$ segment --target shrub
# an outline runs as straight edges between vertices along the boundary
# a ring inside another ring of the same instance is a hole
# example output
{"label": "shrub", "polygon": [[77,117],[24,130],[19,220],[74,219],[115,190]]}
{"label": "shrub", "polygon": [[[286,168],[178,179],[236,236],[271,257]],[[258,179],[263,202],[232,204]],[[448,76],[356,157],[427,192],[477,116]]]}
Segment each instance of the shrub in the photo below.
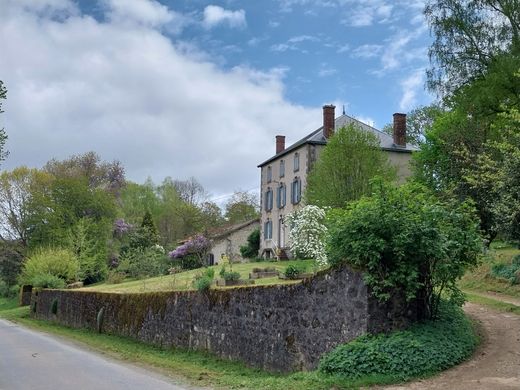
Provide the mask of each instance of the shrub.
{"label": "shrub", "polygon": [[211,247],[211,242],[207,238],[202,235],[199,235],[194,238],[179,246],[174,250],[169,253],[170,258],[175,259],[181,259],[181,264],[184,269],[193,269],[201,267],[207,262],[208,252]]}
{"label": "shrub", "polygon": [[125,254],[121,256],[120,262],[117,271],[122,272],[131,277],[138,278],[164,275],[168,274],[168,270],[170,267],[170,262],[167,256],[159,250],[153,247],[142,249],[135,249],[127,251]]}
{"label": "shrub", "polygon": [[258,256],[258,252],[260,247],[260,229],[256,229],[247,237],[247,245],[240,247],[240,252],[242,257],[247,258],[255,258]]}
{"label": "shrub", "polygon": [[240,273],[235,271],[226,271],[222,276],[225,281],[236,281],[240,280]]}
{"label": "shrub", "polygon": [[125,279],[126,275],[124,272],[120,272],[112,270],[110,271],[109,272],[106,281],[107,284],[117,284],[121,283]]}
{"label": "shrub", "polygon": [[210,268],[208,268],[203,271],[196,274],[194,278],[193,283],[194,287],[199,291],[204,291],[209,290],[213,281],[214,277],[214,269]]}
{"label": "shrub", "polygon": [[493,265],[491,269],[491,275],[495,277],[504,279],[508,280],[512,284],[520,284],[520,255],[516,255],[512,260],[511,264],[505,264],[501,263]]}
{"label": "shrub", "polygon": [[65,288],[66,284],[64,280],[61,278],[51,274],[39,274],[31,278],[33,287],[49,288],[54,289],[58,289]]}
{"label": "shrub", "polygon": [[398,188],[375,181],[373,195],[352,203],[345,209],[336,209],[329,213],[329,233],[328,252],[329,260],[332,264],[347,263],[364,271],[364,280],[376,298],[383,302],[388,300],[394,291],[401,291],[408,301],[419,299],[420,308],[425,310],[419,314],[427,318],[435,317],[441,294],[446,294],[452,301],[462,304],[463,296],[457,286],[457,281],[468,268],[476,265],[482,250],[482,241],[479,231],[479,223],[472,206],[468,203],[456,204],[443,203],[418,185],[408,184]]}
{"label": "shrub", "polygon": [[0,278],[0,297],[4,297],[9,298],[15,297],[18,293],[20,289],[18,285],[8,285],[4,280]]}
{"label": "shrub", "polygon": [[[47,248],[38,250],[32,255],[28,259],[24,264],[22,269],[21,280],[22,284],[29,284],[34,286],[56,288],[61,288],[67,283],[76,281],[79,273],[79,263],[77,259],[70,250],[64,249],[59,249]],[[57,281],[59,278],[63,283]]]}
{"label": "shrub", "polygon": [[314,258],[318,264],[323,266],[327,264],[327,257],[326,253],[325,240],[327,232],[327,228],[324,224],[325,216],[325,211],[317,206],[309,205],[304,207],[300,210],[296,210],[286,216],[286,222],[290,228],[289,233],[289,237],[291,244],[291,251],[297,258]]}
{"label": "shrub", "polygon": [[478,342],[477,338],[470,322],[464,315],[461,309],[451,304],[442,301],[439,307],[439,318],[435,321],[417,324],[407,330],[395,332],[388,335],[380,334],[375,336],[369,335],[362,336],[349,343],[340,346],[323,356],[318,369],[322,372],[354,379],[369,375],[387,375],[400,380],[404,380],[421,375],[430,374],[446,369],[465,360],[472,354]]}
{"label": "shrub", "polygon": [[297,279],[301,274],[305,273],[306,269],[306,266],[302,265],[290,265],[285,269],[284,274],[288,279]]}

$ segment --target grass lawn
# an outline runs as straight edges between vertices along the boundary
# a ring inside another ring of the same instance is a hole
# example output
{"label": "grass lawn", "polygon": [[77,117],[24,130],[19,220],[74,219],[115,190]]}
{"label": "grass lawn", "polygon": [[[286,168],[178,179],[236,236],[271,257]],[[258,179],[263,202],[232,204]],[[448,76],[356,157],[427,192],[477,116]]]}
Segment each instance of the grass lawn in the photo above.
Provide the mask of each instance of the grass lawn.
{"label": "grass lawn", "polygon": [[501,293],[516,297],[520,297],[520,285],[511,285],[509,281],[491,276],[490,272],[493,264],[498,263],[511,263],[512,257],[520,253],[520,249],[500,242],[492,243],[488,256],[485,257],[482,263],[475,269],[466,273],[459,283],[460,288],[466,291],[475,291],[488,292],[488,291]]}
{"label": "grass lawn", "polygon": [[[161,291],[174,291],[193,290],[192,282],[195,276],[201,269],[197,269],[176,274],[138,280],[132,280],[117,284],[108,284],[104,283],[82,288],[81,290],[92,291],[122,293]],[[263,268],[270,267],[282,272],[290,265],[302,265],[306,266],[309,272],[313,272],[315,262],[312,260],[289,260],[291,261],[269,262],[267,261],[261,262],[237,263],[232,265],[232,270],[240,273],[242,279],[249,279],[249,274],[253,268]],[[262,285],[285,284],[299,283],[299,281],[287,280],[282,280],[276,277],[271,278],[255,279],[255,285]],[[216,265],[208,268],[213,268],[215,272],[215,279],[220,278],[219,273],[222,266]],[[228,287],[220,287],[212,286],[212,288],[230,288]],[[229,265],[226,270],[230,270]]]}
{"label": "grass lawn", "polygon": [[474,303],[479,304],[490,307],[502,312],[512,313],[520,315],[520,306],[518,306],[487,297],[480,296],[467,291],[466,290],[465,294],[468,301]]}

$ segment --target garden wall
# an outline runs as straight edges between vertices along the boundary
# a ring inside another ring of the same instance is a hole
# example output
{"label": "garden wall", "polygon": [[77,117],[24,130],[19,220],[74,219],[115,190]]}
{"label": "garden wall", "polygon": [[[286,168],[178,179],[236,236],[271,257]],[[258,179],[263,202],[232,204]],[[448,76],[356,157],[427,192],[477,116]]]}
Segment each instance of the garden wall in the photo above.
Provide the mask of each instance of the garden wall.
{"label": "garden wall", "polygon": [[416,314],[395,297],[389,304],[382,305],[370,297],[360,274],[345,267],[324,272],[300,284],[292,285],[264,286],[202,292],[172,292],[129,294],[101,293],[84,291],[46,290],[33,292],[31,311],[35,317],[54,321],[60,324],[77,328],[85,327],[107,333],[126,336],[145,342],[165,347],[172,346],[184,348],[209,351],[223,358],[244,361],[248,365],[276,372],[315,369],[321,355],[336,346],[368,332],[372,333],[405,327]]}

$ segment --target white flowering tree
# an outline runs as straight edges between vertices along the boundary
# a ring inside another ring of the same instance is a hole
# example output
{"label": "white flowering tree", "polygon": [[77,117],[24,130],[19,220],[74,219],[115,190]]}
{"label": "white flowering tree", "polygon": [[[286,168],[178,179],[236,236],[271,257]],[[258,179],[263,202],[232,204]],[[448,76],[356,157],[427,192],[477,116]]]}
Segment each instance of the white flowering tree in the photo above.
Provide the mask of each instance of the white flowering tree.
{"label": "white flowering tree", "polygon": [[308,205],[299,210],[296,210],[286,216],[286,223],[289,227],[289,237],[291,244],[291,251],[296,257],[303,258],[314,258],[319,265],[323,266],[327,265],[327,258],[325,248],[325,237],[327,233],[327,227],[323,224],[325,217],[325,210],[319,207],[312,205]]}

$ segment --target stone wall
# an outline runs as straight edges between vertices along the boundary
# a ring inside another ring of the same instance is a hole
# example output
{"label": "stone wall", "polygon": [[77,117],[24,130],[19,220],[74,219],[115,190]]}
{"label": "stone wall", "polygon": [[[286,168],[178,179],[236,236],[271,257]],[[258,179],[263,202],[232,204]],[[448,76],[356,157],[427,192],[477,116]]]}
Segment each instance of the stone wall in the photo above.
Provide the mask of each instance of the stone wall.
{"label": "stone wall", "polygon": [[19,305],[21,306],[25,306],[30,304],[33,287],[30,285],[22,285],[20,289],[19,296]]}
{"label": "stone wall", "polygon": [[258,219],[257,221],[252,222],[241,228],[231,232],[230,233],[212,240],[212,246],[210,252],[214,255],[214,264],[219,264],[221,257],[223,254],[235,262],[244,260],[241,255],[240,251],[240,247],[247,244],[247,239],[253,231],[260,228],[260,223]]}
{"label": "stone wall", "polygon": [[106,333],[131,337],[144,342],[166,347],[170,346],[209,351],[225,359],[240,360],[251,366],[277,372],[315,369],[322,354],[337,346],[367,332],[388,331],[405,327],[415,314],[395,299],[390,303],[382,305],[370,297],[359,273],[345,267],[324,272],[299,284],[217,290],[206,292],[171,292],[131,294],[100,293],[84,291],[49,290],[35,291],[32,297],[31,312],[36,318],[51,320],[64,325],[79,328],[86,327]]}

